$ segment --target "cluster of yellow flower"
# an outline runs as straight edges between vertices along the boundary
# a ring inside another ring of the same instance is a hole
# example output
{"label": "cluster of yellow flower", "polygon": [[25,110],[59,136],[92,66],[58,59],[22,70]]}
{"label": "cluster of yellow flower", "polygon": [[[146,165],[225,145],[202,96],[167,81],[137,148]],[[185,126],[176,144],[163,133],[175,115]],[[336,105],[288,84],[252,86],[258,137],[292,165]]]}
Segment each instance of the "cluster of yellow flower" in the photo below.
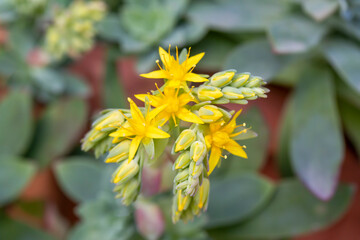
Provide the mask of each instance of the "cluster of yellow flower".
{"label": "cluster of yellow flower", "polygon": [[70,56],[75,57],[85,51],[89,50],[93,45],[95,30],[94,24],[99,21],[105,16],[106,10],[105,4],[101,1],[86,2],[80,1],[74,1],[70,6],[59,13],[54,20],[52,25],[47,29],[45,43],[45,48],[50,54],[56,58],[60,58],[67,54]]}
{"label": "cluster of yellow flower", "polygon": [[[236,70],[230,70],[218,73],[209,78],[192,72],[197,63],[202,59],[203,53],[190,57],[189,53],[180,55],[180,59],[177,51],[176,57],[170,55],[170,46],[168,53],[160,46],[159,53],[163,67],[157,62],[160,70],[140,75],[147,78],[164,78],[165,84],[152,93],[135,95],[140,100],[145,102],[145,108],[139,108],[129,97],[130,110],[122,109],[106,110],[99,119],[94,122],[92,128],[83,140],[83,150],[87,151],[93,148],[97,156],[108,152],[106,162],[120,164],[113,175],[113,181],[116,185],[115,190],[126,205],[135,201],[140,191],[141,183],[141,173],[144,162],[152,162],[164,151],[170,137],[175,140],[171,153],[179,155],[172,166],[176,174],[174,181],[173,221],[192,219],[196,215],[207,208],[210,185],[209,176],[216,166],[220,164],[221,157],[227,158],[223,150],[240,157],[247,158],[244,147],[238,144],[236,140],[245,139],[257,136],[252,130],[246,128],[244,124],[237,125],[236,121],[241,111],[234,113],[214,104],[232,103],[246,104],[248,100],[264,97],[269,90],[262,86],[266,83],[259,77],[253,77],[248,73],[236,74]],[[200,82],[199,87],[189,89],[188,82]],[[180,120],[192,124],[182,124]]]}

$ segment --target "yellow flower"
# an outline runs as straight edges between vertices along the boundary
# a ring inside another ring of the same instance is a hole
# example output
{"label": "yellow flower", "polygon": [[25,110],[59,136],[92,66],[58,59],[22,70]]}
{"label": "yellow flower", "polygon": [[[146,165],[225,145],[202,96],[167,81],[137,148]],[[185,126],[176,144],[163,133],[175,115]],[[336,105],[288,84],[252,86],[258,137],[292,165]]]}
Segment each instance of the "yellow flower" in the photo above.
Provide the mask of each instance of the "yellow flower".
{"label": "yellow flower", "polygon": [[225,125],[225,121],[221,121],[209,124],[209,134],[205,136],[205,141],[208,149],[212,149],[211,150],[209,161],[209,167],[208,174],[210,175],[214,169],[217,165],[220,159],[223,148],[224,149],[235,155],[240,157],[247,158],[247,155],[242,146],[241,146],[232,138],[234,138],[245,131],[235,132],[233,131],[240,126],[236,126],[236,118],[240,115],[241,111],[238,111],[229,122]]}
{"label": "yellow flower", "polygon": [[165,87],[164,92],[162,92],[158,87],[159,95],[156,96],[147,94],[141,94],[134,96],[142,101],[146,101],[144,100],[148,97],[150,105],[156,108],[160,107],[164,107],[163,111],[159,113],[158,118],[162,120],[164,125],[171,117],[176,125],[176,117],[184,121],[189,122],[201,124],[205,123],[198,116],[187,109],[186,106],[190,101],[196,101],[189,93],[184,93],[179,95],[179,90],[172,87]]}
{"label": "yellow flower", "polygon": [[204,82],[209,80],[199,75],[192,72],[194,68],[204,55],[204,53],[198,54],[192,57],[189,57],[190,53],[190,48],[185,61],[181,63],[179,61],[178,50],[176,54],[176,59],[170,55],[170,46],[167,53],[163,48],[159,47],[159,52],[160,58],[164,66],[164,69],[159,65],[159,61],[157,59],[157,63],[160,69],[146,74],[141,74],[140,76],[147,78],[157,79],[162,78],[167,79],[165,86],[177,88],[184,88],[186,92],[189,92],[189,87],[188,89],[187,81],[194,82]]}
{"label": "yellow flower", "polygon": [[140,144],[143,143],[145,147],[150,144],[153,145],[153,139],[169,138],[171,136],[164,131],[158,128],[159,124],[155,117],[162,111],[164,110],[165,106],[158,107],[152,110],[148,110],[145,117],[135,103],[129,98],[130,106],[131,118],[128,118],[124,115],[127,121],[116,131],[109,135],[114,138],[113,142],[119,142],[119,138],[127,137],[132,139],[129,150],[129,156],[128,161],[130,162],[134,157]]}

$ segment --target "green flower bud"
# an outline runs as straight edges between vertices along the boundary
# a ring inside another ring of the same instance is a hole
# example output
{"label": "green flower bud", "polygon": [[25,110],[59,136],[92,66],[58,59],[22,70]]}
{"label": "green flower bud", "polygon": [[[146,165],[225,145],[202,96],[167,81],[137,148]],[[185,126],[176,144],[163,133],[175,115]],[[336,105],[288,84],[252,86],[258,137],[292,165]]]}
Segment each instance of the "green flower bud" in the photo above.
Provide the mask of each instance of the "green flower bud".
{"label": "green flower bud", "polygon": [[189,171],[190,170],[186,169],[182,171],[177,174],[174,179],[175,182],[180,182],[188,178],[189,174]]}
{"label": "green flower bud", "polygon": [[187,149],[195,140],[196,139],[196,135],[194,131],[189,129],[185,129],[187,130],[182,131],[178,138],[177,139],[175,143],[175,147],[174,151],[176,152]]}
{"label": "green flower bud", "polygon": [[225,71],[219,72],[215,74],[209,79],[212,86],[221,87],[222,87],[230,83],[236,72],[236,70],[229,70]]}
{"label": "green flower bud", "polygon": [[177,211],[181,212],[182,211],[186,210],[189,206],[192,199],[191,197],[187,195],[183,195],[181,190],[180,189],[177,193],[177,197],[176,195],[177,201]]}
{"label": "green flower bud", "polygon": [[131,140],[123,140],[114,147],[109,153],[105,161],[107,163],[113,163],[122,161],[128,158],[130,145],[131,144]]}
{"label": "green flower bud", "polygon": [[125,119],[123,115],[120,111],[121,110],[114,110],[105,114],[95,121],[92,125],[95,129],[101,131],[99,130],[106,131],[110,131],[115,129],[123,124]]}
{"label": "green flower bud", "polygon": [[224,88],[223,88],[222,92],[224,93],[224,97],[226,97],[228,99],[232,100],[239,99],[243,99],[244,97],[244,96],[241,90],[237,88],[231,87],[226,87]]}
{"label": "green flower bud", "polygon": [[232,86],[236,88],[238,88],[242,86],[247,82],[251,75],[250,73],[246,72],[244,73],[236,74],[233,78],[231,83],[231,87]]}
{"label": "green flower bud", "polygon": [[[206,148],[205,144],[200,141],[196,141],[191,145],[190,149],[190,153],[191,159],[197,163],[200,162],[200,164],[205,156],[206,152]],[[198,163],[197,165],[199,165]],[[201,163],[200,165],[202,165]]]}
{"label": "green flower bud", "polygon": [[200,165],[195,165],[191,173],[191,174],[193,178],[193,179],[198,178],[203,171],[203,164],[198,164]]}
{"label": "green flower bud", "polygon": [[129,162],[128,161],[124,161],[118,168],[115,172],[113,180],[114,183],[120,184],[125,183],[132,178],[137,174],[138,174],[140,167],[137,161],[133,160]]}
{"label": "green flower bud", "polygon": [[188,151],[187,151],[183,152],[183,153],[179,155],[174,164],[174,169],[182,169],[188,166],[190,162],[190,152]]}
{"label": "green flower bud", "polygon": [[139,192],[139,185],[140,185],[137,179],[133,179],[125,184],[121,192],[121,194],[119,194],[115,197],[119,197],[123,198],[122,203],[127,206],[134,202]]}
{"label": "green flower bud", "polygon": [[[193,207],[195,207],[195,209],[200,209],[198,210],[205,209],[206,211],[208,200],[210,187],[210,183],[208,178],[204,178],[202,184],[199,188],[194,197],[194,199],[192,202]],[[196,214],[200,213],[198,212],[194,213]]]}
{"label": "green flower bud", "polygon": [[260,87],[264,82],[262,78],[255,76],[253,78],[252,76],[246,85],[246,87],[252,88],[256,87]]}
{"label": "green flower bud", "polygon": [[197,93],[198,97],[201,101],[209,101],[217,99],[222,97],[223,95],[223,94],[219,88],[213,86],[201,85],[198,89]]}
{"label": "green flower bud", "polygon": [[223,115],[219,108],[213,105],[208,105],[204,106],[199,109],[199,114],[198,112],[199,117],[204,121],[202,122],[209,123],[214,122],[220,119]]}

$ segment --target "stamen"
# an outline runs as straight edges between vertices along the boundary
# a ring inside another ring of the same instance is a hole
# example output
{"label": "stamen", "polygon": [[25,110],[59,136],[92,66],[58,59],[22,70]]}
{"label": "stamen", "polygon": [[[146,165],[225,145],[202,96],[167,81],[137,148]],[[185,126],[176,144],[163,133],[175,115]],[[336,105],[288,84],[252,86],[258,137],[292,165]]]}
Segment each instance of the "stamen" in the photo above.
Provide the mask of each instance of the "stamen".
{"label": "stamen", "polygon": [[177,61],[179,61],[178,48],[176,45],[176,57]]}
{"label": "stamen", "polygon": [[161,71],[162,70],[163,70],[159,63],[161,61],[157,60],[156,59],[156,63]]}
{"label": "stamen", "polygon": [[164,93],[160,90],[156,82],[155,85],[160,94],[164,97],[165,97]]}

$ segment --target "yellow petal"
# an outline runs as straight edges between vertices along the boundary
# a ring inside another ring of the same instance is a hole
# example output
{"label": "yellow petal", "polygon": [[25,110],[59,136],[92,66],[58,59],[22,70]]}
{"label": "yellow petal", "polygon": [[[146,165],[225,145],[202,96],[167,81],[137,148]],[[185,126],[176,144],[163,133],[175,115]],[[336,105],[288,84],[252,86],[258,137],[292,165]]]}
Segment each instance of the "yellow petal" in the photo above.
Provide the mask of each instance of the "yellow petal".
{"label": "yellow petal", "polygon": [[110,136],[115,138],[115,137],[119,138],[120,137],[127,137],[132,136],[137,134],[131,129],[121,128],[119,129],[118,130],[114,132],[109,135]]}
{"label": "yellow petal", "polygon": [[208,81],[208,79],[200,76],[200,75],[193,73],[187,73],[184,77],[184,78],[186,81],[197,82],[204,82]]}
{"label": "yellow petal", "polygon": [[128,162],[130,162],[134,157],[143,138],[142,136],[136,136],[136,137],[132,139],[130,146],[129,153],[129,157]]}
{"label": "yellow petal", "polygon": [[146,134],[146,137],[159,139],[160,138],[169,138],[170,136],[169,134],[162,130],[154,126],[148,126]]}
{"label": "yellow petal", "polygon": [[169,105],[165,104],[163,105],[158,107],[150,111],[146,116],[147,121],[149,121],[153,119]]}
{"label": "yellow petal", "polygon": [[141,101],[145,102],[146,101],[146,97],[148,98],[150,105],[156,107],[160,106],[161,102],[161,98],[159,97],[148,94],[138,94],[134,96]]}
{"label": "yellow petal", "polygon": [[187,109],[185,108],[181,108],[176,114],[177,117],[182,120],[188,122],[196,123],[200,124],[204,124],[204,122],[198,116]]}
{"label": "yellow petal", "polygon": [[170,64],[171,64],[172,60],[172,56],[161,47],[159,47],[159,55],[162,62],[167,69]]}
{"label": "yellow petal", "polygon": [[167,76],[168,76],[166,71],[162,70],[158,70],[148,73],[139,75],[142,77],[153,79],[156,79],[167,78]]}
{"label": "yellow petal", "polygon": [[242,110],[238,110],[240,111],[236,112],[228,124],[221,129],[229,134],[231,134],[234,130],[236,127],[236,120],[237,118],[240,114]]}
{"label": "yellow petal", "polygon": [[145,121],[144,117],[142,113],[135,103],[131,98],[128,98],[128,100],[130,104],[130,111],[133,119],[137,121],[141,121],[143,122]]}
{"label": "yellow petal", "polygon": [[183,93],[185,94],[181,94],[178,98],[179,102],[179,106],[183,106],[187,104],[188,102],[195,101],[193,97],[188,93]]}
{"label": "yellow petal", "polygon": [[212,146],[209,161],[209,167],[208,174],[209,176],[217,165],[220,159],[221,155],[221,149],[215,146]]}
{"label": "yellow petal", "polygon": [[247,155],[245,151],[244,151],[242,146],[241,146],[235,141],[231,139],[230,139],[226,145],[224,146],[226,150],[233,154],[234,155],[244,158],[247,158]]}
{"label": "yellow petal", "polygon": [[188,70],[189,70],[197,64],[203,57],[205,53],[201,53],[199,54],[198,54],[189,58],[185,61],[182,64],[182,66]]}

